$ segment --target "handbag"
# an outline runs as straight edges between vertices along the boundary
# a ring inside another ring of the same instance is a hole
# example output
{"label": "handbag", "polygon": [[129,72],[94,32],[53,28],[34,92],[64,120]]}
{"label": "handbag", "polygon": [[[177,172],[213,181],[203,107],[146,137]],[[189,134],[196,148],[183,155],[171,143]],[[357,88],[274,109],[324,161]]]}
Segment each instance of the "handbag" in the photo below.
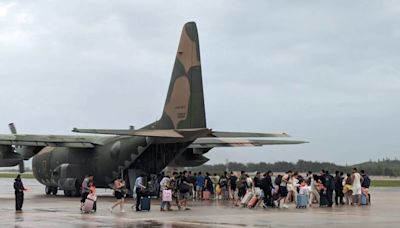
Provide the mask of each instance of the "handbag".
{"label": "handbag", "polygon": [[162,195],[162,201],[167,202],[171,202],[172,200],[172,191],[170,190],[163,190]]}

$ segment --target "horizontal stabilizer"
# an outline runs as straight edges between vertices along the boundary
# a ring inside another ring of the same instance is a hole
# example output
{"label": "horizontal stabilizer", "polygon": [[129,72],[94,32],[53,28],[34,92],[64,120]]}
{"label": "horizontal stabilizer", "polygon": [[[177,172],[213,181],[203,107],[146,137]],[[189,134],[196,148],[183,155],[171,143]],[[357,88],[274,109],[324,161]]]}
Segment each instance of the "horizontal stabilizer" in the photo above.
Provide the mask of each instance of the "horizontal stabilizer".
{"label": "horizontal stabilizer", "polygon": [[255,137],[290,137],[288,134],[284,133],[262,133],[244,132],[233,132],[217,131],[213,131],[212,134],[217,137],[250,137],[248,138]]}
{"label": "horizontal stabilizer", "polygon": [[305,141],[285,140],[258,139],[254,139],[234,138],[198,138],[188,147],[191,148],[202,148],[225,147],[248,147],[268,145],[294,144],[296,144],[309,143]]}

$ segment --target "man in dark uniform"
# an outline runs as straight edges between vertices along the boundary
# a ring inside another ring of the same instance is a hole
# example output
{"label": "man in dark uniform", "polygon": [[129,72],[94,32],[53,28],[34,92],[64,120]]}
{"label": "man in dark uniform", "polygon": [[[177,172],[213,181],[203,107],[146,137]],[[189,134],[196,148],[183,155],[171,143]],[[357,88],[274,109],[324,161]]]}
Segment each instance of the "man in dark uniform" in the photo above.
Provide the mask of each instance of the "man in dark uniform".
{"label": "man in dark uniform", "polygon": [[336,174],[335,179],[335,204],[337,205],[342,204],[342,205],[344,204],[343,197],[344,197],[343,190],[343,172],[336,171],[335,174]]}
{"label": "man in dark uniform", "polygon": [[18,174],[15,180],[14,185],[15,194],[16,206],[16,212],[22,212],[22,209],[24,197],[24,191],[26,191],[21,180],[21,176]]}
{"label": "man in dark uniform", "polygon": [[328,207],[332,207],[333,203],[333,192],[335,188],[335,182],[333,176],[332,177],[329,173],[329,171],[322,170],[322,181],[324,186],[326,190],[326,194],[328,199]]}

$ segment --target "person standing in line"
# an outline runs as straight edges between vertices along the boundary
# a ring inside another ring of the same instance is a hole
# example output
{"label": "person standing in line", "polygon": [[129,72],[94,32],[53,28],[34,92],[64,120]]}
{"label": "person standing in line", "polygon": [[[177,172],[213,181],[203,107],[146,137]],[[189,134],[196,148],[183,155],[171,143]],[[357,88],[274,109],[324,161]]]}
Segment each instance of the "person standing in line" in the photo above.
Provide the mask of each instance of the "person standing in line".
{"label": "person standing in line", "polygon": [[124,202],[124,198],[122,190],[125,185],[125,183],[122,179],[121,177],[117,177],[117,178],[114,182],[114,193],[115,197],[117,200],[117,201],[110,209],[111,214],[113,210],[117,205],[120,205],[120,212],[125,212],[123,206]]}
{"label": "person standing in line", "polygon": [[193,186],[194,185],[190,183],[188,179],[188,173],[186,170],[183,172],[183,176],[182,174],[179,187],[179,205],[185,210],[189,210],[191,209],[187,207],[187,199],[188,199],[190,195],[190,191]]}
{"label": "person standing in line", "polygon": [[143,195],[143,191],[147,188],[144,185],[144,175],[142,174],[136,178],[135,184],[136,202],[136,211],[141,211],[140,206],[141,198]]}
{"label": "person standing in line", "polygon": [[205,179],[203,175],[202,176],[202,172],[199,172],[196,178],[196,200],[202,200],[202,192],[204,189],[204,185]]}
{"label": "person standing in line", "polygon": [[172,177],[170,179],[169,183],[169,187],[172,191],[172,198],[176,205],[179,211],[181,208],[181,207],[179,203],[179,196],[178,179],[178,174],[177,172],[173,172]]}
{"label": "person standing in line", "polygon": [[161,204],[160,211],[165,211],[166,209],[169,211],[171,211],[171,201],[166,201],[168,200],[164,199],[164,190],[168,191],[168,189],[171,193],[171,200],[172,198],[172,191],[170,187],[170,178],[167,174],[167,176],[164,176],[160,183],[160,188],[161,194],[160,192],[161,198]]}
{"label": "person standing in line", "polygon": [[238,198],[236,199],[235,206],[239,206],[242,199],[245,195],[247,192],[247,188],[248,188],[247,184],[247,180],[245,171],[241,171],[241,174],[237,181],[238,194]]}
{"label": "person standing in line", "polygon": [[22,212],[22,208],[24,199],[24,191],[28,190],[23,186],[23,185],[20,174],[18,174],[16,178],[13,186],[15,191],[15,196],[16,208],[16,212]]}
{"label": "person standing in line", "polygon": [[333,176],[331,175],[330,175],[329,171],[326,170],[324,176],[324,186],[326,189],[326,191],[328,199],[328,207],[332,207],[333,203],[333,192],[335,188],[335,181]]}
{"label": "person standing in line", "polygon": [[369,189],[371,182],[370,178],[369,177],[365,172],[364,170],[360,170],[360,174],[363,180],[361,184],[361,187],[362,193],[367,199],[367,203],[371,202],[370,201],[369,196]]}
{"label": "person standing in line", "polygon": [[224,174],[220,176],[220,178],[218,182],[219,186],[221,190],[222,200],[227,200],[229,199],[228,190],[228,185],[227,172],[224,172]]}
{"label": "person standing in line", "polygon": [[311,174],[310,184],[309,199],[309,206],[311,207],[314,201],[315,202],[319,204],[320,200],[320,197],[318,185],[318,180],[319,178],[317,174]]}
{"label": "person standing in line", "polygon": [[362,195],[361,188],[361,184],[363,180],[357,169],[358,168],[353,168],[352,181],[352,192],[353,190],[352,199],[352,205],[356,204],[355,203],[355,199],[357,196],[358,200],[357,202],[359,206],[360,204],[361,206],[361,193]]}
{"label": "person standing in line", "polygon": [[230,172],[229,181],[230,198],[231,200],[235,200],[237,197],[237,191],[236,193],[237,187],[237,177],[232,171]]}
{"label": "person standing in line", "polygon": [[347,173],[345,178],[344,179],[342,183],[343,185],[343,192],[345,199],[346,205],[350,205],[352,200],[352,183],[351,174],[349,173]]}
{"label": "person standing in line", "polygon": [[261,180],[260,187],[264,193],[264,200],[263,198],[264,203],[263,207],[265,208],[274,206],[273,205],[272,198],[272,188],[273,190],[272,178],[271,178],[273,175],[272,171],[268,171],[268,172],[264,174],[264,178]]}
{"label": "person standing in line", "polygon": [[336,171],[335,174],[335,204],[337,205],[341,204],[342,205],[344,204],[343,199],[344,194],[343,193],[343,172]]}

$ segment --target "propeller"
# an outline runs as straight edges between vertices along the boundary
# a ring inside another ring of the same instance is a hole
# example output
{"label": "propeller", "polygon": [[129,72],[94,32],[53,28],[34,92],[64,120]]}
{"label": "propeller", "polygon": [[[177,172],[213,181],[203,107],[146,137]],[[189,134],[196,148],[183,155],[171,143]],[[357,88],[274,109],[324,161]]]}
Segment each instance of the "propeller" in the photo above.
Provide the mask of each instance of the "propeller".
{"label": "propeller", "polygon": [[[24,174],[25,170],[24,160],[21,160],[19,164],[19,172]],[[9,126],[9,128],[12,134],[17,134],[17,131],[15,126],[14,123],[10,123]],[[20,154],[21,154],[20,149],[22,149],[22,146],[15,145],[14,148],[14,152]]]}

